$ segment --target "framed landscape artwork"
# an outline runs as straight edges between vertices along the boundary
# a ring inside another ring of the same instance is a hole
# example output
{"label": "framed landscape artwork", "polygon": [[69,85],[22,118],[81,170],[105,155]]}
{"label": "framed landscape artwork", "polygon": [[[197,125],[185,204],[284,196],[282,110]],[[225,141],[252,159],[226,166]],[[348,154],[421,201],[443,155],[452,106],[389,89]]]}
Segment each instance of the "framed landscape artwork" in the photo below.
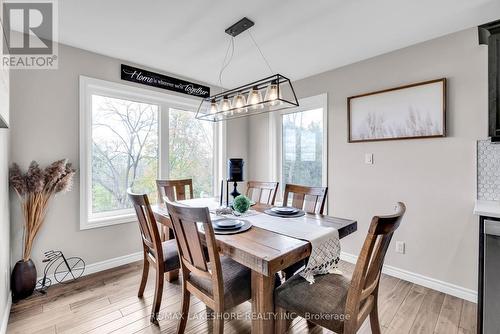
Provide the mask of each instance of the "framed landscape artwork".
{"label": "framed landscape artwork", "polygon": [[347,101],[348,107],[348,142],[357,142],[426,138],[446,136],[446,78],[438,79],[365,94],[349,97]]}

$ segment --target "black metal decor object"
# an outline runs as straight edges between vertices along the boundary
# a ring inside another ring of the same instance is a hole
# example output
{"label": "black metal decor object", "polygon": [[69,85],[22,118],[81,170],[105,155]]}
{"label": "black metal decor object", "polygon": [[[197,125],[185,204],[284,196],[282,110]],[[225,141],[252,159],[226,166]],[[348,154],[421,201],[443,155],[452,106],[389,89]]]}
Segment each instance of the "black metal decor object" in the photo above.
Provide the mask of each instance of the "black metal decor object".
{"label": "black metal decor object", "polygon": [[243,181],[244,177],[243,176],[243,169],[244,163],[243,159],[239,158],[232,158],[228,160],[228,182],[233,182],[233,184],[234,188],[230,195],[234,198],[233,199],[240,195],[240,194],[237,189],[237,182],[239,182]]}
{"label": "black metal decor object", "polygon": [[51,268],[54,267],[53,277],[57,283],[66,283],[69,281],[75,281],[83,275],[85,268],[85,263],[83,259],[79,257],[65,257],[62,251],[57,251],[51,250],[44,253],[45,257],[41,262],[47,263],[44,270],[44,277],[37,282],[36,290],[45,295],[47,289],[51,286],[52,282],[51,278],[48,275]]}
{"label": "black metal decor object", "polygon": [[245,17],[240,20],[225,30],[226,33],[233,37],[237,36],[251,27],[254,26],[254,22],[249,19]]}

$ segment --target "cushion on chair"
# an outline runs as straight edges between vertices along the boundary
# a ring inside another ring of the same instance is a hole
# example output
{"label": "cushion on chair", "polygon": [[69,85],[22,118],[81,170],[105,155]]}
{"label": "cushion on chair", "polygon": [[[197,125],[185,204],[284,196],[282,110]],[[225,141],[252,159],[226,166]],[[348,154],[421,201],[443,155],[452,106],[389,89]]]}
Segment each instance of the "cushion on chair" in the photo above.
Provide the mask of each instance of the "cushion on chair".
{"label": "cushion on chair", "polygon": [[295,275],[288,280],[275,290],[275,304],[278,306],[303,317],[307,313],[312,314],[310,320],[314,323],[339,333],[343,331],[344,322],[343,316],[345,312],[347,294],[350,284],[350,278],[337,274],[315,275],[315,283],[312,285],[301,276]]}
{"label": "cushion on chair", "polygon": [[[220,259],[221,263],[224,289],[224,305],[226,309],[236,306],[251,298],[251,270],[248,268],[225,256],[221,256]],[[213,286],[212,287],[213,281],[193,274],[191,274],[190,279],[191,283],[195,285],[205,293],[212,294]]]}
{"label": "cushion on chair", "polygon": [[162,242],[162,245],[163,255],[165,266],[165,272],[170,271],[181,268],[180,267],[180,262],[177,248],[176,239],[172,239]]}

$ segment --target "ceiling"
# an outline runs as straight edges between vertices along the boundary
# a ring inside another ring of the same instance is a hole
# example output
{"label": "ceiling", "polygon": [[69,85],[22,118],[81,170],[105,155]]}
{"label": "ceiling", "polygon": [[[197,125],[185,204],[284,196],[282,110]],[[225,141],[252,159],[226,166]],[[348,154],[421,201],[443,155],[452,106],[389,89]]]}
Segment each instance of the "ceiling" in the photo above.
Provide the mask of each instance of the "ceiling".
{"label": "ceiling", "polygon": [[[296,80],[457,31],[500,18],[500,1],[496,0],[256,0],[247,1],[235,0],[192,0],[186,1],[152,0],[59,0],[59,38],[62,43],[155,68],[167,72],[213,84],[218,84],[218,75],[230,38],[223,30],[245,15],[256,23],[251,31],[274,71]],[[235,37],[235,50],[232,62],[222,75],[222,86],[229,88],[258,79],[270,73],[247,32]]]}

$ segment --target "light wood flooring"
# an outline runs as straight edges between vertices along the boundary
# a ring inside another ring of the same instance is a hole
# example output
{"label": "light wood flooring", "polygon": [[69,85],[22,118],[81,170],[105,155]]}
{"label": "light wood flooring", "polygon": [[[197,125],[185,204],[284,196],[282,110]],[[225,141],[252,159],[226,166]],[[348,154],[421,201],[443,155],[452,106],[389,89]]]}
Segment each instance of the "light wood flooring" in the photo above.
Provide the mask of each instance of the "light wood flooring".
{"label": "light wood flooring", "polygon": [[[12,306],[7,333],[67,333],[71,334],[88,333],[176,333],[177,319],[162,319],[159,326],[152,325],[149,321],[149,314],[151,309],[154,281],[150,278],[143,300],[136,296],[141,274],[141,262],[128,265],[84,277],[75,282],[51,287],[46,295],[37,294]],[[381,280],[379,304],[380,320],[383,333],[452,333],[471,334],[476,332],[476,304],[392,277],[383,275]],[[204,319],[206,313],[204,304],[193,298],[191,305],[191,318],[188,322],[186,333],[211,333],[211,324]],[[175,314],[180,308],[180,281],[165,284],[161,311],[163,315]],[[225,326],[225,333],[250,333],[251,329],[250,321],[245,319],[228,319]],[[289,333],[332,333],[317,326],[310,329],[304,319],[295,319]],[[235,311],[243,314],[250,311],[250,302],[239,306]],[[347,274],[352,272],[352,265],[341,262],[341,269]],[[371,333],[367,321],[361,329],[359,333]],[[148,277],[154,278],[152,271]]]}

